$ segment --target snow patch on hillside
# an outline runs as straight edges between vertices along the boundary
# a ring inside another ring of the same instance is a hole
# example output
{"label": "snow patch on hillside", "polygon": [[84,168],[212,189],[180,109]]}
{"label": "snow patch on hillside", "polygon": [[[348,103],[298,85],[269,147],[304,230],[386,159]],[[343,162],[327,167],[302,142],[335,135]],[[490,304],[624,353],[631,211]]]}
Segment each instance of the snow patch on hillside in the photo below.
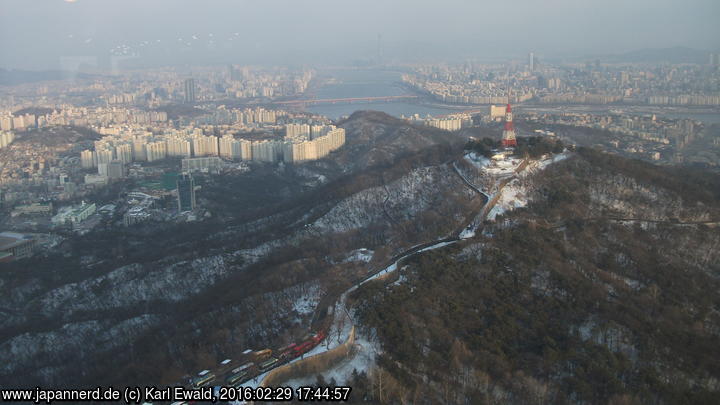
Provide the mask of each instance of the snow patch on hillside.
{"label": "snow patch on hillside", "polygon": [[[523,171],[500,191],[500,196],[496,204],[488,214],[488,220],[495,220],[497,216],[518,208],[526,207],[529,201],[531,182],[525,178],[530,175],[545,169],[551,164],[561,161],[569,157],[569,153],[565,152],[560,154],[548,157],[543,159],[530,161]],[[506,163],[504,167],[510,167]]]}
{"label": "snow patch on hillside", "polygon": [[297,313],[301,315],[309,315],[313,313],[319,302],[321,297],[321,292],[319,284],[313,284],[308,287],[306,292],[303,295],[296,299],[293,305],[293,310]]}
{"label": "snow patch on hillside", "polygon": [[364,248],[363,248],[352,251],[342,263],[357,262],[366,262],[364,263],[370,262],[373,256],[374,251]]}
{"label": "snow patch on hillside", "polygon": [[518,167],[522,163],[522,159],[511,157],[506,159],[496,160],[492,160],[491,164],[483,168],[484,172],[487,174],[499,177],[505,177],[513,175]]}
{"label": "snow patch on hillside", "polygon": [[103,276],[75,283],[70,283],[51,290],[38,298],[39,311],[48,316],[70,318],[75,312],[91,310],[107,310],[135,305],[139,303],[153,301],[178,302],[202,291],[227,275],[228,268],[224,255],[214,255],[176,263],[156,269],[138,264],[133,264],[120,267]]}
{"label": "snow patch on hillside", "polygon": [[117,322],[110,320],[91,320],[65,324],[61,328],[46,332],[26,333],[14,337],[0,344],[0,375],[13,373],[18,364],[31,365],[39,369],[45,367],[56,364],[70,364],[79,357],[87,356],[97,346],[102,346],[104,350],[111,350],[147,328],[159,320],[160,316],[147,314]]}
{"label": "snow patch on hillside", "polygon": [[[379,343],[357,333],[354,344],[354,352],[346,359],[321,374],[328,385],[333,379],[336,385],[348,385],[352,380],[352,375],[354,370],[359,373],[363,371],[367,372],[373,368],[376,363],[376,356],[382,351]],[[283,383],[284,386],[296,387],[312,385],[316,383],[316,376],[291,380]]]}
{"label": "snow patch on hillside", "polygon": [[475,232],[471,225],[470,226],[462,231],[459,235],[459,238],[462,239],[467,239],[471,238],[475,236]]}
{"label": "snow patch on hillside", "polygon": [[392,283],[391,282],[391,286],[398,286],[406,282],[407,280],[407,278],[405,274],[399,274],[398,279]]}
{"label": "snow patch on hillside", "polygon": [[548,157],[543,156],[543,159],[533,161],[529,163],[525,170],[523,171],[523,175],[527,176],[538,171],[544,170],[546,168],[551,164],[567,159],[569,156],[569,152],[564,152],[559,154]]}
{"label": "snow patch on hillside", "polygon": [[528,190],[521,184],[519,180],[515,179],[506,185],[501,192],[501,194],[496,204],[491,210],[488,215],[488,220],[494,220],[497,216],[514,209],[527,206],[528,202]]}
{"label": "snow patch on hillside", "polygon": [[464,158],[470,163],[477,168],[481,169],[491,164],[491,160],[481,155],[476,154],[474,151],[465,155]]}
{"label": "snow patch on hillside", "polygon": [[571,332],[575,329],[580,337],[584,341],[590,341],[595,344],[604,346],[613,352],[620,352],[626,355],[633,361],[637,360],[638,351],[634,343],[634,335],[631,330],[623,326],[619,325],[598,324],[598,321],[594,317],[590,317],[581,324],[575,327],[571,327]]}
{"label": "snow patch on hillside", "polygon": [[374,223],[385,222],[389,220],[402,221],[414,219],[418,213],[425,211],[439,203],[439,198],[445,190],[458,193],[471,193],[464,187],[460,187],[461,179],[454,175],[448,167],[443,166],[439,167],[434,166],[415,169],[401,178],[386,185],[369,188],[352,195],[342,200],[328,212],[313,223],[308,228],[308,232],[324,234],[331,232],[343,232],[366,227]]}

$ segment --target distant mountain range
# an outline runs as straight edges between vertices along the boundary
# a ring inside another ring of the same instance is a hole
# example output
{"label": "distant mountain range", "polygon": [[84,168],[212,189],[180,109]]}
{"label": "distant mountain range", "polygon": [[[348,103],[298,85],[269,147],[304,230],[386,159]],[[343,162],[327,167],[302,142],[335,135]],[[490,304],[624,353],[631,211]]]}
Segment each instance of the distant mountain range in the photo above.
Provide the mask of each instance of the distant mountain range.
{"label": "distant mountain range", "polygon": [[669,48],[651,48],[641,49],[619,54],[607,55],[602,55],[595,57],[603,62],[628,63],[692,63],[703,64],[708,63],[710,51],[700,50],[687,47],[671,47]]}
{"label": "distant mountain range", "polygon": [[17,70],[8,70],[0,68],[0,85],[16,85],[26,83],[31,83],[45,81],[60,80],[73,77],[78,78],[88,78],[92,76],[86,73],[82,73],[56,70],[39,71]]}

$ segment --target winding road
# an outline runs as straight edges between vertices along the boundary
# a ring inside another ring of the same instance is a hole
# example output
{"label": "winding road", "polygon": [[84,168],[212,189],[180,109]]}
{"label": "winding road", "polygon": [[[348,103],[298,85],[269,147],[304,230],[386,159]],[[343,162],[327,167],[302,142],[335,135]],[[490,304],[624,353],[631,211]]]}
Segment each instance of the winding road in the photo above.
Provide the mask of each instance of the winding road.
{"label": "winding road", "polygon": [[[482,199],[482,204],[470,214],[468,220],[457,230],[451,236],[416,245],[394,256],[386,262],[384,267],[372,272],[342,293],[335,302],[332,322],[328,330],[327,341],[319,345],[309,352],[302,358],[295,359],[286,364],[294,363],[333,349],[347,340],[350,332],[355,326],[351,315],[347,307],[347,297],[362,285],[395,272],[402,261],[420,253],[454,244],[473,236],[477,228],[471,229],[476,218],[487,206],[494,199],[471,182],[462,174],[453,160],[452,165],[454,171],[462,180],[464,184],[478,194]],[[254,387],[263,386],[267,373],[245,383],[244,386]],[[500,181],[495,196],[499,195],[507,181]],[[313,315],[313,319],[317,319],[317,313]],[[486,216],[489,210],[485,210],[484,215]],[[517,168],[522,171],[525,166]],[[471,232],[462,232],[468,230]]]}

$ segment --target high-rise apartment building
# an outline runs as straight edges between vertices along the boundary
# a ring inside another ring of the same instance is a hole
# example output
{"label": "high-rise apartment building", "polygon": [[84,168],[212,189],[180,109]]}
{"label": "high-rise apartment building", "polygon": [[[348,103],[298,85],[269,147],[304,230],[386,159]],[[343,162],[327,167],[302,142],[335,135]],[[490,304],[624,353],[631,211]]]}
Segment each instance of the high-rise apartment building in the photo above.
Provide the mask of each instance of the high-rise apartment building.
{"label": "high-rise apartment building", "polygon": [[232,159],[236,158],[240,159],[240,154],[239,141],[234,139],[233,135],[226,135],[219,139],[219,155],[225,158]]}
{"label": "high-rise apartment building", "polygon": [[109,163],[110,161],[114,159],[114,150],[112,149],[100,149],[96,151],[97,163],[100,164],[100,163],[105,164]]}
{"label": "high-rise apartment building", "polygon": [[291,123],[293,124],[287,124],[285,128],[286,128],[286,133],[285,138],[291,138],[301,136],[310,136],[311,132],[311,128],[309,124],[297,124]]}
{"label": "high-rise apartment building", "polygon": [[154,141],[156,142],[151,142],[146,145],[146,160],[149,162],[165,159],[167,156],[167,144],[163,141]]}
{"label": "high-rise apartment building", "polygon": [[345,130],[342,128],[337,128],[333,126],[326,126],[322,130],[316,127],[316,133],[323,133],[325,134],[311,140],[298,136],[286,139],[283,145],[283,160],[286,162],[300,162],[319,159],[325,157],[331,152],[341,147],[345,142]]}
{"label": "high-rise apartment building", "polygon": [[15,137],[13,132],[9,132],[2,131],[4,132],[0,132],[0,148],[3,148],[7,146],[11,143],[13,142],[14,138]]}
{"label": "high-rise apartment building", "polygon": [[240,147],[241,159],[244,160],[251,160],[253,159],[252,148],[252,142],[248,140],[242,139],[240,141]]}
{"label": "high-rise apartment building", "polygon": [[147,147],[146,140],[135,140],[132,145],[133,157],[135,161],[143,161],[147,160]]}
{"label": "high-rise apartment building", "polygon": [[189,140],[177,137],[170,137],[165,139],[167,147],[167,153],[169,156],[173,156],[192,157],[192,148],[191,143]]}
{"label": "high-rise apartment building", "polygon": [[195,135],[193,138],[193,156],[219,156],[219,145],[218,138],[214,136]]}
{"label": "high-rise apartment building", "polygon": [[93,168],[97,166],[97,159],[96,154],[94,151],[88,150],[83,150],[81,153],[81,164],[82,168],[86,169]]}
{"label": "high-rise apartment building", "polygon": [[115,150],[116,158],[125,164],[130,164],[133,160],[133,149],[132,144],[128,143],[126,144],[116,145]]}
{"label": "high-rise apartment building", "polygon": [[261,141],[252,142],[251,151],[253,160],[275,163],[283,156],[283,143],[278,141],[263,140]]}

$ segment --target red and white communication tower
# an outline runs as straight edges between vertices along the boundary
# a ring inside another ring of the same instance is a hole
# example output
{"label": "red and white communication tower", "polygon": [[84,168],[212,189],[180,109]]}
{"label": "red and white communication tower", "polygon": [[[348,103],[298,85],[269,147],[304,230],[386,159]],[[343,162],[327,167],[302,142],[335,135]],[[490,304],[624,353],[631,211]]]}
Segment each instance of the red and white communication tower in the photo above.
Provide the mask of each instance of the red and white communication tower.
{"label": "red and white communication tower", "polygon": [[502,138],[502,146],[506,148],[513,147],[517,146],[516,135],[514,128],[513,121],[511,105],[508,103],[506,108],[504,128]]}

